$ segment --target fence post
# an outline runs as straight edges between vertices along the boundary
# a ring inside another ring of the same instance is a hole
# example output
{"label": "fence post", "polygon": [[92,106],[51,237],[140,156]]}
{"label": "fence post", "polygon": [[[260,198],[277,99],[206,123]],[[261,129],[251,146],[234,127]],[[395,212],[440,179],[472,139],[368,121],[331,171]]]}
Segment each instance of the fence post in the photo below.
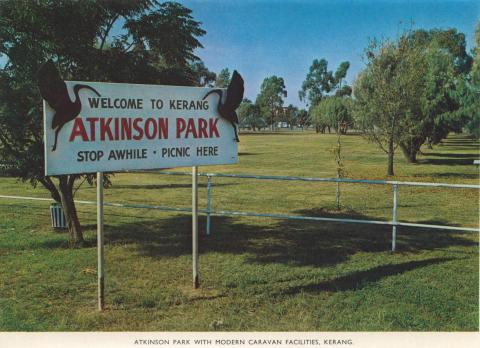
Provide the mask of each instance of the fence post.
{"label": "fence post", "polygon": [[212,189],[211,176],[209,175],[207,175],[207,211],[206,230],[206,234],[209,235],[211,234],[211,187]]}
{"label": "fence post", "polygon": [[393,224],[392,229],[392,252],[394,252],[396,248],[396,242],[397,222],[397,216],[398,196],[398,185],[394,183],[393,188],[393,213],[392,220]]}

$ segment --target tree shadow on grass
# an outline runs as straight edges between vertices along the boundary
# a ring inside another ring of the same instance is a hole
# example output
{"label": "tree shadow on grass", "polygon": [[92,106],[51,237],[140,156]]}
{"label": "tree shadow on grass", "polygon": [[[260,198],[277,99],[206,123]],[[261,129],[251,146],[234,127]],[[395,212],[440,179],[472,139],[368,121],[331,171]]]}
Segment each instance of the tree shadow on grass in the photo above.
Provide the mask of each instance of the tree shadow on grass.
{"label": "tree shadow on grass", "polygon": [[[344,261],[357,252],[383,252],[391,249],[391,226],[280,219],[271,221],[266,224],[252,224],[247,219],[218,216],[212,216],[212,236],[205,236],[206,216],[200,216],[200,237],[199,248],[201,253],[214,252],[246,255],[245,262],[261,264],[276,263],[319,266],[336,264]],[[130,214],[132,222],[121,224],[110,224],[114,221],[127,216],[115,214],[111,216],[107,213],[105,218],[106,226],[106,242],[113,244],[137,244],[139,253],[155,258],[172,257],[191,254],[191,215],[181,214],[153,220],[144,218],[139,214]],[[397,228],[397,252],[415,252],[445,248],[451,246],[473,246],[477,244],[454,232],[416,228],[402,227]],[[323,209],[309,209],[293,212],[298,215],[305,216],[374,220],[377,218],[366,216],[354,211],[331,211]],[[20,216],[28,210],[29,216],[40,220],[49,219],[49,207],[12,204],[11,210]],[[59,230],[56,235],[63,234],[65,239],[54,238],[43,241],[35,241],[29,248],[68,248],[68,232]],[[86,246],[95,247],[96,243],[95,233],[86,233]],[[449,222],[439,219],[419,222],[430,224],[445,225]],[[96,230],[96,225],[92,223],[82,225],[85,232]]]}
{"label": "tree shadow on grass", "polygon": [[[438,152],[430,152],[424,154],[422,159],[417,160],[419,164],[447,165],[473,165],[473,161],[479,158],[479,154],[465,153]],[[460,146],[459,151],[469,150],[468,148],[473,142],[466,143],[462,142],[460,143],[456,142],[454,146]],[[472,146],[479,148],[477,144]]]}
{"label": "tree shadow on grass", "polygon": [[[199,253],[215,252],[231,254],[245,254],[245,262],[257,264],[280,263],[304,266],[309,265],[317,266],[337,264],[346,260],[352,255],[359,252],[380,252],[389,251],[391,246],[391,226],[356,224],[347,224],[317,221],[283,220],[276,220],[267,225],[248,224],[245,219],[234,219],[229,217],[217,216],[212,218],[212,236],[207,236],[203,233],[199,237]],[[162,219],[154,220],[141,220],[131,223],[114,226],[108,225],[106,229],[106,240],[112,244],[135,243],[139,245],[138,253],[155,258],[172,257],[191,254],[191,217],[186,214]],[[398,227],[397,251],[402,252],[407,251],[411,252],[458,246],[472,246],[477,244],[455,233]],[[339,213],[318,209],[297,211],[303,216],[314,216],[363,219],[375,219],[355,212]],[[204,232],[205,217],[200,217],[200,231]]]}
{"label": "tree shadow on grass", "polygon": [[453,146],[461,146],[472,147],[476,147],[478,148],[480,146],[478,142],[472,139],[465,138],[463,139],[456,139],[446,140],[442,141],[441,146],[448,146],[446,147]]}
{"label": "tree shadow on grass", "polygon": [[[443,149],[450,152],[429,152],[424,154],[425,158],[419,161],[419,163],[445,165],[466,165],[473,164],[473,160],[477,159],[479,158],[480,144],[477,140],[472,139],[464,135],[454,135],[444,140],[434,148],[436,151]],[[476,149],[478,153],[460,153],[463,151],[470,151]],[[457,151],[457,153],[453,153],[450,151]],[[435,157],[437,158],[430,158]]]}
{"label": "tree shadow on grass", "polygon": [[468,159],[478,159],[479,155],[478,154],[462,153],[436,153],[432,152],[430,153],[426,153],[425,156],[441,157],[446,158],[453,158],[457,159],[461,158]]}
{"label": "tree shadow on grass", "polygon": [[454,260],[458,260],[458,258],[433,258],[424,260],[404,262],[404,263],[384,265],[371,268],[367,270],[354,272],[348,275],[321,282],[284,288],[275,293],[271,294],[274,296],[292,295],[303,292],[311,293],[344,291],[361,289],[370,283],[376,282],[383,278],[396,275],[419,268]]}
{"label": "tree shadow on grass", "polygon": [[417,160],[418,164],[442,165],[454,166],[457,165],[473,165],[473,162],[474,158],[425,158]]}

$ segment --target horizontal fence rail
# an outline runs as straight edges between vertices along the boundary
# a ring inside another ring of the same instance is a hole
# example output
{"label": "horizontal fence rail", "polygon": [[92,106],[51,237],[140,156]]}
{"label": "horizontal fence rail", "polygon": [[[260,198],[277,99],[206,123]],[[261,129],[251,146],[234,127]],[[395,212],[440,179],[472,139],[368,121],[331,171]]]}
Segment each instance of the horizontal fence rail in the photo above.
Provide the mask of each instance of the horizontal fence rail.
{"label": "horizontal fence rail", "polygon": [[[206,229],[207,235],[210,235],[211,227],[211,216],[232,216],[259,217],[280,219],[320,221],[343,223],[383,225],[392,226],[392,251],[395,251],[397,228],[399,226],[433,229],[456,231],[475,232],[480,232],[479,228],[459,226],[436,225],[405,222],[401,222],[397,220],[398,200],[398,186],[432,187],[462,189],[475,189],[480,190],[480,185],[464,184],[433,183],[419,182],[410,182],[378,180],[335,178],[317,178],[286,176],[270,176],[243,174],[199,173],[198,176],[207,177],[207,205],[206,209],[199,209],[199,213],[205,214],[207,218]],[[215,210],[211,210],[212,192],[212,177],[227,178],[284,181],[317,182],[324,182],[358,184],[379,185],[389,185],[393,187],[393,209],[391,221],[338,218],[333,218],[314,216],[303,216],[283,214],[249,212],[241,211]],[[104,206],[139,209],[151,209],[164,211],[191,212],[192,208],[182,208],[157,205],[103,202]],[[161,175],[192,176],[191,172],[149,171],[129,171],[126,173],[139,173]],[[53,199],[5,195],[0,195],[0,198],[45,201],[53,201]],[[95,201],[76,200],[75,202],[79,204],[96,205]]]}
{"label": "horizontal fence rail", "polygon": [[[395,181],[377,180],[359,179],[337,178],[317,178],[288,176],[266,176],[262,175],[240,174],[209,173],[208,173],[199,173],[198,176],[210,177],[233,178],[248,179],[269,180],[292,181],[323,182],[358,183],[362,184],[385,185],[413,186],[436,187],[463,188],[466,189],[480,189],[480,185],[466,184],[431,183],[425,182],[413,182]],[[192,176],[191,172],[176,172],[164,171],[160,172],[156,171],[127,171],[127,173],[142,173],[158,175],[167,175],[188,176]]]}
{"label": "horizontal fence rail", "polygon": [[[374,220],[369,220],[351,219],[301,216],[282,214],[261,213],[232,211],[224,210],[220,210],[198,209],[199,213],[206,214],[210,214],[216,216],[234,216],[257,217],[262,217],[282,219],[305,220],[335,222],[384,225],[395,226],[401,226],[438,229],[459,231],[476,232],[480,232],[478,228],[441,225],[420,224],[414,223]],[[171,207],[155,205],[120,203],[104,202],[103,205],[106,206],[122,208],[145,209],[149,209],[165,211],[192,212],[192,208],[185,208]],[[26,200],[43,201],[54,202],[54,200],[50,198],[42,198],[22,196],[0,195],[0,198]],[[96,201],[75,200],[75,204],[96,205]]]}

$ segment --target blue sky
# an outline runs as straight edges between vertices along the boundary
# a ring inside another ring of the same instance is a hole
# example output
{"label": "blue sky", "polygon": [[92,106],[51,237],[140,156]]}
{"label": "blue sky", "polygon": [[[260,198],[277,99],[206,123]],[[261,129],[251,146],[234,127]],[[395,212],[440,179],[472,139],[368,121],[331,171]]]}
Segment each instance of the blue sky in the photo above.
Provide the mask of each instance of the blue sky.
{"label": "blue sky", "polygon": [[[305,105],[298,99],[298,92],[314,58],[325,58],[329,63],[329,70],[335,70],[341,62],[347,60],[351,65],[346,79],[350,84],[364,65],[362,58],[363,51],[371,38],[394,38],[413,22],[415,28],[446,28],[453,27],[466,34],[468,51],[473,47],[475,23],[480,19],[480,0],[369,0],[176,0],[193,10],[193,17],[202,23],[202,27],[208,33],[199,39],[205,48],[195,51],[210,70],[218,73],[222,68],[237,69],[245,79],[245,96],[254,101],[266,76],[276,75],[284,78],[288,94],[284,104]],[[5,58],[0,56],[0,65],[4,64]],[[121,30],[121,22],[114,31]]]}
{"label": "blue sky", "polygon": [[351,63],[347,78],[350,83],[364,66],[362,58],[363,51],[370,38],[394,38],[413,22],[415,28],[443,28],[454,27],[466,34],[469,51],[473,45],[475,23],[480,19],[480,1],[441,1],[423,0],[412,1],[386,0],[364,1],[340,0],[335,1],[309,0],[245,0],[241,1],[227,0],[184,0],[180,2],[192,10],[194,18],[202,22],[202,26],[208,33],[200,39],[204,48],[197,51],[197,55],[202,59],[210,70],[218,72],[225,67],[238,70],[246,81],[246,97],[255,100],[263,80],[266,76],[276,75],[284,78],[288,94],[286,104],[303,105],[298,98],[298,91],[314,58],[325,58],[329,63],[329,70],[335,70],[340,62],[347,60]]}

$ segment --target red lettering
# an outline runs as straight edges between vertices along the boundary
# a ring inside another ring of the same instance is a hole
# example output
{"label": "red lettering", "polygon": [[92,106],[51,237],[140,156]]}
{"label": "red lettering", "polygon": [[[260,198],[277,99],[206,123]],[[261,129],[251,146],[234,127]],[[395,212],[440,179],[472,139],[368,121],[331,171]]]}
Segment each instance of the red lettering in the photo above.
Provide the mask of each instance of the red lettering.
{"label": "red lettering", "polygon": [[214,133],[215,133],[217,138],[220,137],[217,127],[218,118],[212,119],[211,117],[209,120],[209,125],[210,135],[209,133],[210,138],[212,138]]}
{"label": "red lettering", "polygon": [[[157,124],[153,118],[148,118],[145,123],[145,127],[144,125],[145,130],[145,134],[147,139],[153,139],[156,137],[157,131]],[[153,127],[152,132],[150,132],[150,125]]]}
{"label": "red lettering", "polygon": [[86,122],[87,120],[90,124],[90,141],[94,141],[96,140],[95,131],[95,123],[100,119],[96,117],[94,118],[86,118]]}
{"label": "red lettering", "polygon": [[195,123],[193,118],[189,118],[188,120],[187,129],[185,134],[185,138],[189,138],[188,137],[191,132],[193,134],[193,138],[197,138],[197,134],[195,126]]}
{"label": "red lettering", "polygon": [[207,122],[205,119],[201,118],[199,118],[199,138],[208,138],[207,127]]}
{"label": "red lettering", "polygon": [[176,121],[176,127],[177,131],[176,132],[176,138],[180,138],[181,137],[181,133],[185,130],[186,126],[186,124],[185,120],[181,118],[177,118]]}
{"label": "red lettering", "polygon": [[159,132],[158,131],[159,137],[159,139],[168,139],[168,118],[159,118],[158,122],[158,126]]}
{"label": "red lettering", "polygon": [[143,130],[139,125],[139,124],[142,120],[142,118],[135,118],[133,122],[133,128],[137,131],[137,135],[133,136],[134,141],[135,140],[139,140],[143,138]]}
{"label": "red lettering", "polygon": [[132,119],[130,118],[122,118],[121,121],[121,139],[124,140],[131,140],[132,138]]}
{"label": "red lettering", "polygon": [[74,137],[80,136],[82,139],[82,141],[89,141],[88,136],[86,131],[81,117],[77,117],[74,121],[74,124],[69,140],[71,142],[76,138]]}
{"label": "red lettering", "polygon": [[120,122],[119,118],[115,118],[114,120],[115,134],[115,140],[119,140],[119,120]]}
{"label": "red lettering", "polygon": [[108,140],[112,140],[113,139],[113,135],[110,128],[110,124],[112,120],[111,118],[101,118],[100,121],[100,135],[101,141],[104,141],[105,139],[105,135],[108,134]]}

